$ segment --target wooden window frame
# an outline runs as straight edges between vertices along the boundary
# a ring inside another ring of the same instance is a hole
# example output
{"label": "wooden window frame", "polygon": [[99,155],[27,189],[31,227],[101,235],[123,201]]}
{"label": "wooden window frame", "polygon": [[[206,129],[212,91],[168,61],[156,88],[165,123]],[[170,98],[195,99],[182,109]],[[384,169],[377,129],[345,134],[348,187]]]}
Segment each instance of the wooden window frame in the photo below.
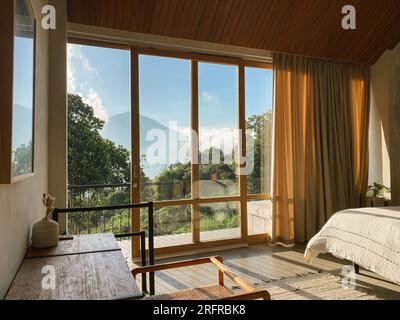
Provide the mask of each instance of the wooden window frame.
{"label": "wooden window frame", "polygon": [[[199,165],[193,161],[198,155],[198,146],[194,145],[192,140],[191,150],[192,164],[191,169],[192,173],[191,180],[192,197],[188,199],[167,200],[154,202],[154,207],[158,208],[178,206],[192,206],[192,243],[168,247],[156,248],[156,255],[164,255],[237,245],[265,243],[270,239],[268,234],[249,235],[247,223],[247,204],[249,200],[272,200],[271,194],[247,194],[247,176],[239,175],[239,195],[223,197],[200,197],[198,188],[199,176]],[[245,67],[272,69],[271,63],[248,60],[230,57],[148,48],[79,38],[69,37],[67,43],[127,50],[131,51],[131,142],[132,146],[131,191],[131,199],[134,204],[140,202],[140,134],[139,111],[139,56],[144,55],[189,60],[191,64],[191,104],[190,108],[191,118],[191,129],[198,134],[199,129],[198,78],[198,63],[202,62],[238,66],[238,128],[242,130],[242,136],[239,155],[246,156],[246,134]],[[240,204],[240,226],[241,234],[239,238],[225,239],[214,241],[200,241],[200,220],[199,205],[204,204],[221,203],[223,202],[236,202]],[[132,212],[132,232],[140,231],[140,214],[137,210]],[[132,240],[132,257],[140,257],[140,252],[138,240]],[[240,166],[245,167],[246,163]]]}
{"label": "wooden window frame", "polygon": [[0,93],[1,91],[0,103],[0,184],[12,184],[34,177],[35,173],[35,125],[36,85],[36,49],[37,41],[36,25],[37,21],[31,0],[25,0],[32,17],[34,26],[33,35],[33,60],[32,115],[32,172],[17,176],[13,176],[12,170],[13,136],[13,117],[14,69],[14,50],[15,28],[15,0],[4,0],[2,4],[2,9],[0,12],[0,43],[3,45],[0,53]]}

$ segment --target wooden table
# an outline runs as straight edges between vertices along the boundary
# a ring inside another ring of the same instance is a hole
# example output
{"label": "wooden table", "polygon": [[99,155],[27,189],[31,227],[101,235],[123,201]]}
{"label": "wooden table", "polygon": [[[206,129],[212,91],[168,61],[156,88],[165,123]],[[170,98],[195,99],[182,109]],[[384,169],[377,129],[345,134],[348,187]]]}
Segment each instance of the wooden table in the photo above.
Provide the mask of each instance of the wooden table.
{"label": "wooden table", "polygon": [[[94,235],[77,236],[72,240],[61,241],[57,248],[42,250],[31,249],[23,263],[7,295],[6,300],[101,300],[132,298],[142,298],[142,292],[137,286],[119,247],[117,242],[112,234],[98,234]],[[47,265],[55,271],[55,289],[47,289],[43,287],[42,283],[48,274],[41,272],[46,270]]]}
{"label": "wooden table", "polygon": [[88,235],[74,236],[72,240],[68,240],[60,241],[58,246],[54,248],[46,249],[35,249],[31,248],[28,253],[26,257],[27,259],[43,257],[49,257],[71,255],[88,253],[101,252],[117,251],[121,250],[113,234],[109,233],[99,234]]}

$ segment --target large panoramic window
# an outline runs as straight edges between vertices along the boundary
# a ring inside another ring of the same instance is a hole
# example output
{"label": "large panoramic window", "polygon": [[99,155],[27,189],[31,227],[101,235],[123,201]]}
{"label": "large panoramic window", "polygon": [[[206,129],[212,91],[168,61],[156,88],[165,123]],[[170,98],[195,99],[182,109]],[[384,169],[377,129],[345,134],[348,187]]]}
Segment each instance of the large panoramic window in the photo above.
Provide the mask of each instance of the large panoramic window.
{"label": "large panoramic window", "polygon": [[[83,45],[69,44],[68,49],[68,179],[69,207],[84,207],[125,204],[130,203],[131,126],[130,75],[130,51]],[[130,210],[114,212],[103,212],[84,215],[69,214],[69,233],[110,232],[128,232],[130,228]]]}
{"label": "large panoramic window", "polygon": [[[185,199],[191,199],[190,133],[191,79],[191,60],[178,59],[146,55],[139,55],[139,66],[140,158],[142,171],[141,180],[141,201],[161,201]],[[175,244],[191,243],[191,206],[186,206],[161,207],[155,211],[155,232],[157,236],[156,247],[163,247]],[[142,226],[144,226],[147,218],[147,213],[143,213],[141,217]],[[163,241],[158,239],[167,239],[171,234],[175,236],[173,242]]]}
{"label": "large panoramic window", "polygon": [[238,126],[238,67],[228,65],[204,63],[199,63],[199,128],[200,170],[200,197],[215,197],[239,195],[238,180],[237,160]]}
{"label": "large panoramic window", "polygon": [[[248,195],[265,195],[271,193],[272,156],[273,110],[272,106],[273,74],[272,69],[245,67],[245,74],[246,117],[247,149],[247,165],[249,169],[247,173],[247,191]],[[272,215],[272,202],[268,199],[258,199],[256,200],[249,200],[247,205],[248,221],[248,231],[249,235],[268,233],[271,227]]]}
{"label": "large panoramic window", "polygon": [[[159,253],[199,249],[225,244],[264,241],[270,230],[271,204],[270,198],[272,141],[272,72],[268,65],[248,62],[236,59],[214,57],[210,62],[206,56],[127,47],[127,50],[86,45],[68,44],[68,122],[69,206],[84,207],[126,204],[132,202],[153,202],[155,246]],[[146,230],[148,226],[148,211],[111,210],[98,213],[69,215],[69,233],[122,232]],[[137,249],[133,246],[133,253],[137,256]]]}
{"label": "large panoramic window", "polygon": [[[238,162],[238,70],[238,66],[210,63],[199,63],[198,69],[199,99],[199,149],[200,153],[199,176],[200,198],[226,197],[239,195]],[[240,237],[240,204],[225,202],[227,203],[207,204],[200,206],[200,240],[205,241],[226,239]]]}
{"label": "large panoramic window", "polygon": [[142,194],[141,201],[159,201],[191,198],[190,147],[190,107],[191,103],[190,86],[190,60],[177,59],[145,55],[139,55],[139,87],[140,96],[139,100],[140,112],[140,147],[141,165],[143,172],[141,180]]}

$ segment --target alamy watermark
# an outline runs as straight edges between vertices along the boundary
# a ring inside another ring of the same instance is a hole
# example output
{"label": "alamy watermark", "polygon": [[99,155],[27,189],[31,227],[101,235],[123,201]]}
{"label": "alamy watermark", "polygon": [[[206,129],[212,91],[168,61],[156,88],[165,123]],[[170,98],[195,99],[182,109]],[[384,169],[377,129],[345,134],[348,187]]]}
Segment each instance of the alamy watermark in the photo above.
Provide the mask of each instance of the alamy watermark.
{"label": "alamy watermark", "polygon": [[355,290],[356,288],[356,271],[354,266],[348,265],[349,266],[344,266],[342,269],[342,274],[341,272],[342,278],[342,287],[345,289],[351,289]]}
{"label": "alamy watermark", "polygon": [[41,23],[43,29],[46,30],[55,30],[56,28],[56,9],[54,6],[50,5],[45,5],[44,7],[43,5],[41,12],[44,16]]}
{"label": "alamy watermark", "polygon": [[356,23],[356,8],[352,5],[347,5],[342,8],[342,14],[346,15],[342,18],[342,28],[345,30],[354,30],[357,28]]}
{"label": "alamy watermark", "polygon": [[[189,129],[179,129],[176,121],[171,121],[168,126],[168,130],[156,129],[149,130],[146,135],[146,142],[145,159],[147,164],[152,166],[161,165],[172,165],[178,163],[189,163],[203,165],[220,165],[224,164],[229,165],[236,164],[240,175],[250,175],[254,172],[255,161],[254,157],[255,153],[255,147],[254,142],[256,135],[255,130],[246,130],[245,135],[241,129],[222,128],[220,129],[201,129],[198,135],[196,131]],[[244,135],[246,138],[246,152],[242,149]],[[198,154],[194,154],[195,150],[199,150]]]}
{"label": "alamy watermark", "polygon": [[56,288],[56,270],[54,266],[50,265],[47,265],[42,268],[42,274],[45,275],[42,279],[42,289],[45,290],[55,290]]}
{"label": "alamy watermark", "polygon": [[[357,28],[356,23],[356,8],[352,5],[344,5],[341,12],[344,16],[341,22],[342,28],[345,30],[354,30]],[[41,12],[44,16],[42,19],[42,28],[45,30],[56,30],[56,8],[52,5],[44,5]]]}

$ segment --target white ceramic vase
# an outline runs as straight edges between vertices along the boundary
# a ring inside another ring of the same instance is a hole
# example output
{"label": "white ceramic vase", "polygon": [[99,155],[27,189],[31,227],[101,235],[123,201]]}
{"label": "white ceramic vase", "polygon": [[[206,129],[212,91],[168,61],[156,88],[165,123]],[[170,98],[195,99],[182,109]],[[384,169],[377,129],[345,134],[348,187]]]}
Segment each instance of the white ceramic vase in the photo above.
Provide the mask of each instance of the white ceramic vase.
{"label": "white ceramic vase", "polygon": [[56,222],[46,217],[34,225],[32,231],[32,248],[42,249],[56,247],[59,242],[59,224]]}

